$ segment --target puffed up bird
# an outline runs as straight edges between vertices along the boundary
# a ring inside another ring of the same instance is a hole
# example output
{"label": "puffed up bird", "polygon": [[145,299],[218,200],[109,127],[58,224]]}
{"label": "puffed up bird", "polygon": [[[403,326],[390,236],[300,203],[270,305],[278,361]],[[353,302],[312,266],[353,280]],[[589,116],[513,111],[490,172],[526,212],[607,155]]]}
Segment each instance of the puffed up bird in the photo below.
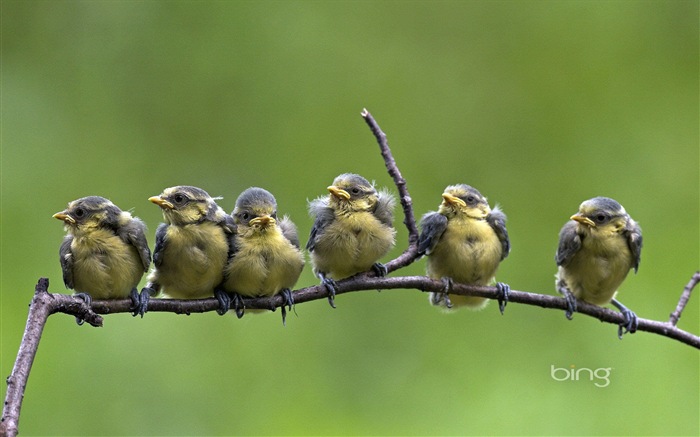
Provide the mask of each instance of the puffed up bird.
{"label": "puffed up bird", "polygon": [[93,298],[98,299],[119,299],[130,297],[134,304],[134,316],[138,313],[140,298],[136,287],[144,273],[148,270],[151,260],[151,255],[145,234],[146,227],[141,220],[122,210],[106,198],[97,196],[90,196],[75,200],[69,203],[66,209],[52,216],[64,222],[67,234],[60,247],[59,252],[64,282],[66,287],[73,290],[90,305]]}
{"label": "puffed up bird", "polygon": [[219,314],[224,314],[230,307],[230,297],[222,290],[223,274],[230,252],[231,239],[235,231],[233,220],[215,201],[205,190],[191,186],[176,186],[165,189],[161,195],[150,197],[149,201],[159,206],[162,210],[165,223],[160,224],[156,232],[156,241],[153,256],[154,268],[149,275],[146,289],[151,296],[160,292],[169,297],[179,299],[199,299],[214,296],[220,301]]}
{"label": "puffed up bird", "polygon": [[[495,275],[500,262],[508,256],[510,249],[510,243],[505,223],[506,217],[499,207],[490,208],[486,198],[476,189],[468,185],[460,184],[446,187],[442,195],[442,201],[437,212],[429,212],[422,217],[418,248],[419,253],[427,256],[427,273],[429,277],[445,281],[445,291],[441,293],[430,293],[430,302],[434,305],[450,309],[454,306],[464,306],[474,309],[483,308],[488,302],[487,298],[449,294],[453,280],[459,283],[474,285],[489,285],[495,283]],[[503,314],[510,289],[508,285],[500,282],[495,284],[500,291],[499,308]]]}
{"label": "puffed up bird", "polygon": [[315,219],[306,248],[309,251],[314,272],[329,291],[329,302],[334,308],[334,298],[337,290],[335,281],[372,269],[381,277],[387,273],[385,266],[377,261],[395,245],[395,230],[392,223],[395,198],[385,190],[379,191],[363,177],[356,174],[345,173],[338,176],[328,188],[329,195],[315,199],[309,203],[309,213]]}
{"label": "puffed up bird", "polygon": [[[239,195],[234,209],[231,215],[237,227],[237,231],[233,239],[232,253],[224,273],[225,279],[224,290],[233,295],[233,307],[240,318],[243,314],[241,296],[250,297],[262,297],[283,294],[285,304],[291,309],[293,304],[291,290],[301,274],[304,264],[304,256],[300,250],[297,229],[293,222],[287,217],[278,218],[276,198],[265,189],[252,186]],[[282,315],[284,324],[286,312],[283,304]]]}
{"label": "puffed up bird", "polygon": [[637,315],[615,299],[616,292],[631,269],[638,270],[642,246],[642,236],[640,227],[617,201],[606,197],[596,197],[585,201],[580,205],[578,213],[574,214],[560,231],[558,248],[555,259],[558,269],[556,277],[556,289],[566,297],[568,308],[565,315],[570,319],[576,310],[576,298],[600,306],[611,303],[621,311],[626,320],[618,327],[618,337],[622,338],[623,332],[635,333],[637,326]]}

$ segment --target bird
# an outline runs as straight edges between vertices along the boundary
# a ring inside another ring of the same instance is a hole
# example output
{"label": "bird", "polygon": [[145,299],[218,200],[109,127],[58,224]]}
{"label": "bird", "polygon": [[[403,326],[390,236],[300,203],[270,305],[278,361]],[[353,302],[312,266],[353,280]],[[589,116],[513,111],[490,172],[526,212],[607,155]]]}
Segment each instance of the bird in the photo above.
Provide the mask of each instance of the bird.
{"label": "bird", "polygon": [[223,315],[229,310],[230,298],[222,289],[224,277],[223,272],[231,253],[231,242],[236,228],[231,216],[224,211],[208,193],[200,188],[189,186],[175,186],[165,189],[160,195],[151,197],[147,200],[161,207],[164,220],[157,228],[153,261],[154,267],[149,274],[144,296],[153,296],[160,292],[165,296],[177,299],[197,299],[215,296],[219,302],[218,313]]}
{"label": "bird", "polygon": [[[499,264],[510,254],[510,242],[506,226],[506,217],[499,207],[490,208],[486,198],[475,188],[465,184],[446,186],[442,196],[442,201],[437,212],[428,212],[420,220],[421,231],[418,241],[418,256],[427,256],[426,265],[427,275],[434,279],[441,279],[445,284],[444,292],[430,293],[429,300],[431,304],[448,309],[458,306],[465,306],[472,309],[482,309],[489,301],[484,297],[455,295],[448,292],[452,289],[452,281],[473,285],[489,285],[495,283],[495,275]],[[507,284],[499,282],[495,286],[500,290],[499,308],[502,315],[507,303],[510,288]]]}
{"label": "bird", "polygon": [[379,276],[384,276],[388,273],[386,267],[377,261],[392,249],[395,244],[395,230],[393,226],[393,212],[396,200],[392,194],[385,190],[378,191],[368,180],[357,174],[345,173],[336,177],[331,185],[327,188],[330,194],[309,202],[309,213],[315,219],[306,248],[309,252],[314,274],[318,277],[329,292],[328,299],[331,307],[335,308],[334,299],[337,289],[336,281],[371,269]]}
{"label": "bird", "polygon": [[[139,218],[132,216],[130,212],[123,211],[109,200],[99,196],[88,196],[70,202],[65,210],[55,213],[52,217],[64,221],[66,234],[59,250],[60,261],[65,287],[76,291],[78,296],[91,305],[92,299],[120,299],[130,297],[133,303],[134,316],[137,314],[140,301],[137,286],[144,273],[148,271],[151,261],[151,254],[145,233],[147,227]],[[82,324],[82,320],[77,318],[78,324]]]}
{"label": "bird", "polygon": [[300,250],[300,245],[296,226],[286,215],[278,219],[276,198],[268,191],[258,187],[251,187],[242,192],[237,199],[231,215],[237,228],[233,243],[230,259],[224,271],[224,290],[233,296],[233,303],[238,316],[242,318],[243,312],[241,296],[250,297],[265,297],[281,294],[285,300],[282,306],[282,318],[284,323],[286,314],[285,304],[291,309],[294,302],[291,290],[299,278],[305,263],[303,254]]}
{"label": "bird", "polygon": [[619,339],[625,332],[635,333],[638,323],[636,314],[615,299],[617,291],[631,269],[637,272],[640,263],[642,244],[642,235],[640,226],[630,216],[622,205],[615,200],[607,197],[595,197],[581,203],[579,209],[561,229],[555,260],[558,267],[555,285],[558,292],[564,295],[567,302],[566,316],[570,320],[576,309],[576,298],[600,306],[610,303],[620,310],[626,320],[618,328]]}

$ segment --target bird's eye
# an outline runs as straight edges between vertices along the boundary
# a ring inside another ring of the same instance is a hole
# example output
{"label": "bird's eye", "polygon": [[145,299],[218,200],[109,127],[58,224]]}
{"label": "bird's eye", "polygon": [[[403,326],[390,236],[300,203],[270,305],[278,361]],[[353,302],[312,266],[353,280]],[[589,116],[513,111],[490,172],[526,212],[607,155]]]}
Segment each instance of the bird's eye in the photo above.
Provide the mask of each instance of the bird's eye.
{"label": "bird's eye", "polygon": [[607,216],[603,214],[599,214],[595,216],[595,220],[599,223],[603,223],[607,218]]}
{"label": "bird's eye", "polygon": [[246,212],[242,213],[241,212],[240,217],[244,220],[249,220],[250,216],[250,214]]}
{"label": "bird's eye", "polygon": [[467,203],[471,204],[475,202],[475,197],[471,195],[469,196],[467,196],[466,201]]}
{"label": "bird's eye", "polygon": [[82,208],[76,208],[76,209],[74,213],[76,217],[81,218],[85,216],[85,210]]}
{"label": "bird's eye", "polygon": [[180,194],[177,194],[173,196],[173,201],[174,199],[175,203],[183,203],[185,200],[186,199],[184,195]]}
{"label": "bird's eye", "polygon": [[361,193],[361,192],[360,188],[356,187],[354,187],[350,190],[352,194],[357,195]]}

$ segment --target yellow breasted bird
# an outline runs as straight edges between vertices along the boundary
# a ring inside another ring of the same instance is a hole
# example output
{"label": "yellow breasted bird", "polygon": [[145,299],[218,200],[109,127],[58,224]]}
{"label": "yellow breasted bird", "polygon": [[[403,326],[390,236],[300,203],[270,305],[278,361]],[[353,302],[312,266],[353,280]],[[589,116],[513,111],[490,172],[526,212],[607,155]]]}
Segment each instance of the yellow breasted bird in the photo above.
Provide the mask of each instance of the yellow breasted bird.
{"label": "yellow breasted bird", "polygon": [[[445,281],[445,291],[441,293],[430,293],[429,301],[434,305],[450,308],[454,306],[464,306],[474,309],[483,308],[488,302],[487,298],[449,294],[453,280],[459,283],[474,285],[489,285],[495,283],[495,275],[500,262],[508,256],[510,249],[510,243],[505,223],[507,218],[498,206],[491,209],[486,199],[477,189],[465,184],[447,186],[442,195],[442,201],[437,212],[429,212],[422,217],[418,248],[419,253],[427,256],[427,273],[429,277]],[[499,308],[503,314],[510,289],[508,285],[500,282],[495,284],[500,289]]]}
{"label": "yellow breasted bird", "polygon": [[65,286],[76,291],[89,305],[92,299],[119,299],[131,297],[134,304],[134,316],[138,313],[140,300],[136,286],[150,265],[151,255],[145,234],[146,227],[141,220],[122,210],[106,198],[97,196],[89,196],[70,202],[66,209],[52,216],[64,222],[67,234],[59,250],[60,260]]}
{"label": "yellow breasted bird", "polygon": [[576,298],[600,306],[611,303],[621,311],[625,318],[618,330],[618,337],[622,337],[623,331],[635,333],[637,325],[637,315],[615,299],[616,292],[631,269],[638,270],[642,246],[642,236],[640,227],[617,201],[606,197],[596,197],[585,201],[580,205],[578,213],[574,214],[560,231],[558,250],[555,259],[558,269],[556,277],[556,289],[567,298],[568,308],[565,315],[570,319],[576,308]]}
{"label": "yellow breasted bird", "polygon": [[315,219],[306,248],[309,250],[314,272],[329,291],[329,302],[333,308],[336,291],[335,281],[372,269],[381,277],[387,273],[385,266],[377,261],[395,245],[395,230],[393,226],[393,211],[396,199],[386,191],[377,191],[374,186],[360,175],[347,173],[338,176],[328,188],[329,195],[315,199],[309,203],[309,213]]}
{"label": "yellow breasted bird", "polygon": [[[282,294],[290,310],[293,304],[291,289],[298,280],[304,265],[304,257],[299,248],[299,241],[296,225],[287,217],[278,218],[276,200],[272,194],[264,189],[252,186],[239,195],[234,209],[231,215],[237,227],[237,231],[233,239],[232,253],[225,271],[224,290],[233,295],[233,306],[239,318],[244,314],[240,296],[253,297],[262,297]],[[286,312],[283,304],[282,309],[283,324]]]}
{"label": "yellow breasted bird", "polygon": [[160,292],[169,297],[179,299],[199,299],[214,296],[219,300],[220,307],[219,314],[224,314],[230,307],[230,297],[222,290],[223,272],[229,257],[231,239],[235,231],[233,220],[215,201],[205,190],[191,186],[176,186],[165,189],[161,195],[150,197],[149,201],[159,206],[162,210],[165,223],[160,224],[156,232],[156,241],[153,256],[154,268],[149,275],[146,288],[151,296]]}

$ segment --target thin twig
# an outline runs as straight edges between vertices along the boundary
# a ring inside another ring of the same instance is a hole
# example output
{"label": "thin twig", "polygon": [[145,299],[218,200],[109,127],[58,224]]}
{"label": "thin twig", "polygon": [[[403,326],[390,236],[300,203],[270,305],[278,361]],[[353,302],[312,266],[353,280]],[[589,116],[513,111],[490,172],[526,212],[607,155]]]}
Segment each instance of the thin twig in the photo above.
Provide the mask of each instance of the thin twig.
{"label": "thin twig", "polygon": [[682,293],[676,308],[670,315],[669,323],[674,326],[676,326],[681,316],[681,314],[688,302],[690,298],[692,291],[695,287],[700,281],[700,271],[696,271],[689,282],[685,287],[683,293]]}
{"label": "thin twig", "polygon": [[23,398],[30,371],[39,346],[44,327],[49,316],[57,312],[71,314],[84,320],[93,326],[102,326],[102,317],[91,311],[84,301],[75,297],[61,294],[53,295],[48,292],[49,280],[45,278],[40,278],[35,288],[35,293],[30,305],[26,326],[15,363],[11,373],[7,380],[7,389],[0,427],[0,436],[15,436],[18,432],[19,417]]}
{"label": "thin twig", "polygon": [[385,162],[387,169],[397,188],[404,215],[404,223],[408,231],[408,247],[401,255],[386,264],[387,271],[390,272],[406,266],[415,261],[418,255],[417,251],[418,231],[413,211],[412,201],[407,188],[407,184],[400,171],[389,147],[386,135],[381,129],[374,118],[366,108],[360,113],[376,138],[379,145],[381,154]]}

